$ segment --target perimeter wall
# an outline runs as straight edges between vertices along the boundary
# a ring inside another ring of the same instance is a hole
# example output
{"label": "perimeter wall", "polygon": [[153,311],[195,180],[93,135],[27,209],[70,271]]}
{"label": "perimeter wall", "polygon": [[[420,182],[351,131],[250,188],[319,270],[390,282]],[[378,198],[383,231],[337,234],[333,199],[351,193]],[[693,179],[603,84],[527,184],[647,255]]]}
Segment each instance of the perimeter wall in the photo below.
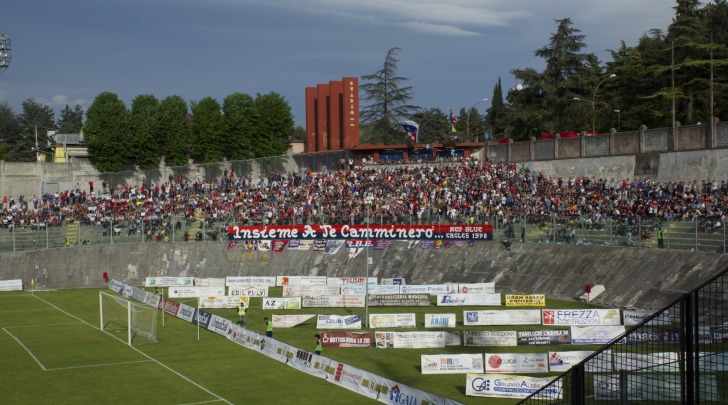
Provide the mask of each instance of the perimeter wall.
{"label": "perimeter wall", "polygon": [[[641,309],[658,309],[684,294],[728,266],[728,255],[683,251],[592,246],[529,244],[515,243],[509,252],[501,243],[484,241],[459,249],[424,250],[418,245],[410,250],[406,242],[395,241],[387,250],[370,250],[370,277],[404,277],[408,284],[496,282],[497,291],[503,293],[542,293],[554,298],[577,299],[583,292],[586,284],[603,284],[607,289],[598,299],[602,304]],[[33,277],[42,288],[63,288],[96,287],[103,285],[103,273],[133,285],[143,285],[146,276],[172,276],[217,277],[251,275],[296,275],[346,277],[363,277],[366,273],[366,256],[364,251],[351,260],[348,256],[348,249],[343,248],[333,255],[312,251],[286,251],[279,253],[245,250],[241,243],[230,249],[223,243],[161,242],[159,243],[96,245],[48,249],[0,255],[0,279],[22,279],[28,290]]]}

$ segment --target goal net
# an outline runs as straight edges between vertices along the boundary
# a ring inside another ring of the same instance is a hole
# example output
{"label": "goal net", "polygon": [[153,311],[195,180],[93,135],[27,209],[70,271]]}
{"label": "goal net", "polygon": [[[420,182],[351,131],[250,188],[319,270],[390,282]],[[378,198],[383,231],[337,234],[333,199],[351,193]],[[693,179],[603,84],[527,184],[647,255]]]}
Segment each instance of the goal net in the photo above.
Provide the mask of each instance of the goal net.
{"label": "goal net", "polygon": [[157,342],[156,332],[157,330],[157,309],[149,306],[132,301],[100,291],[99,295],[100,313],[100,320],[101,330],[115,336],[130,345],[134,344],[153,343]]}

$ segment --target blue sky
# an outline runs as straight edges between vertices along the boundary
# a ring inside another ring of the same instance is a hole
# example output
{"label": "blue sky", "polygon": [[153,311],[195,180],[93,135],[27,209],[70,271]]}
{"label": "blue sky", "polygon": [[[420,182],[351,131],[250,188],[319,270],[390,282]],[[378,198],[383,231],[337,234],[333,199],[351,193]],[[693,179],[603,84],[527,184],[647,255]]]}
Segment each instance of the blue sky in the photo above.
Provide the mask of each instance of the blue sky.
{"label": "blue sky", "polygon": [[[639,37],[652,28],[666,30],[674,15],[674,1],[668,0],[300,0],[126,0],[6,1],[0,14],[0,32],[11,37],[13,58],[8,69],[0,75],[0,102],[8,102],[18,114],[22,100],[33,98],[59,111],[66,104],[88,107],[99,92],[112,91],[128,104],[139,94],[152,94],[160,99],[174,94],[193,102],[209,96],[221,101],[234,91],[252,95],[278,92],[290,103],[296,124],[305,125],[304,88],[348,76],[360,77],[380,69],[387,51],[393,47],[401,48],[397,74],[410,79],[416,105],[444,110],[466,108],[491,95],[499,76],[505,90],[517,85],[508,71],[515,68],[543,68],[543,61],[533,56],[535,50],[546,45],[556,28],[554,20],[569,17],[586,38],[587,51],[596,53],[602,62],[609,60],[607,49],[617,49],[623,39],[628,46],[635,45]],[[481,110],[490,106],[487,102],[478,104]]]}

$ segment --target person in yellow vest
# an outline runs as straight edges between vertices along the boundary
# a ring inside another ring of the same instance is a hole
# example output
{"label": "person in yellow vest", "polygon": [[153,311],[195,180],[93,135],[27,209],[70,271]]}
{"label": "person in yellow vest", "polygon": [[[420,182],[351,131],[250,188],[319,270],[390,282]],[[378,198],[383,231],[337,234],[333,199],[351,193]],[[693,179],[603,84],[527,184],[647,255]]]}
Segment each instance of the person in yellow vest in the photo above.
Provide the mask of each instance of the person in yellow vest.
{"label": "person in yellow vest", "polygon": [[163,298],[163,291],[159,289],[156,286],[154,290],[155,295],[160,296],[158,297]]}
{"label": "person in yellow vest", "polygon": [[314,353],[317,355],[321,355],[322,351],[322,345],[321,341],[320,334],[315,334],[315,342]]}
{"label": "person in yellow vest", "polygon": [[238,307],[238,311],[239,319],[238,324],[242,326],[245,326],[246,316],[246,309],[247,309],[244,303],[242,302],[241,302]]}
{"label": "person in yellow vest", "polygon": [[657,232],[658,249],[664,249],[664,244],[663,235],[661,227],[658,227]]}
{"label": "person in yellow vest", "polygon": [[269,317],[265,317],[264,319],[264,323],[266,327],[266,333],[265,333],[267,337],[272,337],[273,335],[273,328],[272,321],[267,318]]}

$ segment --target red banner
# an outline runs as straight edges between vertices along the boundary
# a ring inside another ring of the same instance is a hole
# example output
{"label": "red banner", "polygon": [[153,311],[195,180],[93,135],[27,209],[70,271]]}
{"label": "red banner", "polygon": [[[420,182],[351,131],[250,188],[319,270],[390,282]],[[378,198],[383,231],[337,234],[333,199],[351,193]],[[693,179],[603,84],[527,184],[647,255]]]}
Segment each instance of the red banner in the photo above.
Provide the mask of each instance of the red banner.
{"label": "red banner", "polygon": [[385,225],[374,224],[370,225],[305,225],[283,226],[228,226],[228,240],[314,239],[354,240],[352,239],[368,240],[376,239],[383,240],[431,240],[435,239],[452,240],[492,240],[492,225],[481,224],[459,225]]}
{"label": "red banner", "polygon": [[369,332],[322,332],[321,342],[323,347],[357,348],[367,348],[372,347],[372,334]]}

